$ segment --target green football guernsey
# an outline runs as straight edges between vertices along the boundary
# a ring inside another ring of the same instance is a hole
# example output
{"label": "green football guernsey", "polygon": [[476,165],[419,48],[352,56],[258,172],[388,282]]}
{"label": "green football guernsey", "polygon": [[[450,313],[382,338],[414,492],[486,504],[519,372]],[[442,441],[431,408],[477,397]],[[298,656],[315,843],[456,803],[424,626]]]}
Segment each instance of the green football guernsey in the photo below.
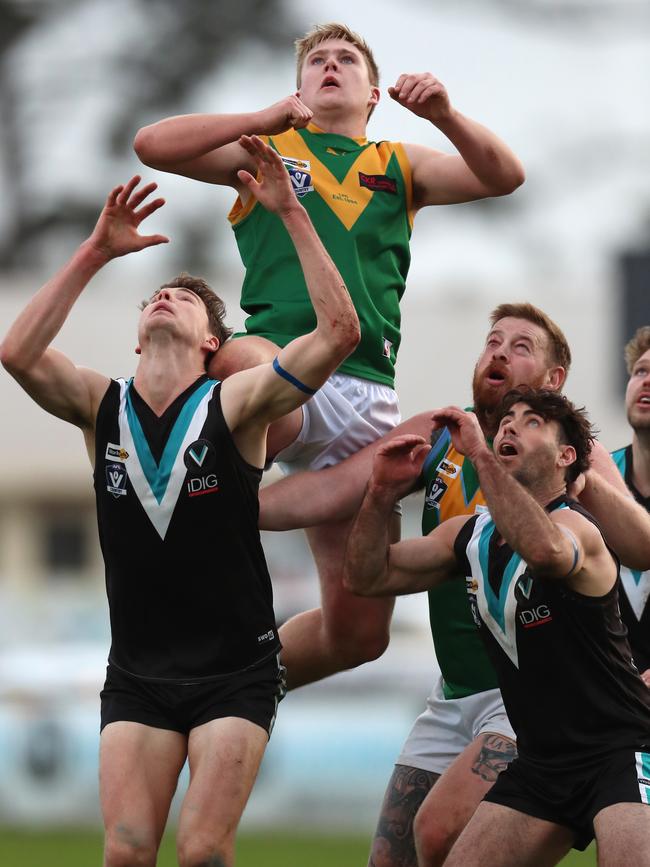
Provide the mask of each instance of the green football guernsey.
{"label": "green football guernsey", "polygon": [[[313,124],[304,129],[287,131],[272,137],[261,137],[276,149],[288,169],[294,190],[309,214],[320,237],[346,282],[361,323],[361,341],[355,351],[339,368],[344,373],[394,386],[394,365],[400,342],[400,303],[410,262],[409,243],[413,216],[410,166],[403,147],[400,143],[374,142],[321,132]],[[265,210],[252,196],[244,207],[239,197],[229,215],[246,272],[242,290],[241,306],[247,314],[246,333],[260,335],[281,346],[314,328],[316,321],[296,252],[281,219]]]}
{"label": "green football guernsey", "polygon": [[[429,613],[433,642],[443,681],[444,698],[460,698],[498,687],[496,673],[489,659],[478,629],[472,617],[463,575],[459,575],[457,579],[450,580],[429,591]],[[444,428],[424,463],[422,475],[426,485],[422,521],[422,531],[425,536],[442,522],[450,518],[463,515],[469,516],[485,508],[485,501],[479,486],[478,476],[472,463],[454,449],[448,430]]]}

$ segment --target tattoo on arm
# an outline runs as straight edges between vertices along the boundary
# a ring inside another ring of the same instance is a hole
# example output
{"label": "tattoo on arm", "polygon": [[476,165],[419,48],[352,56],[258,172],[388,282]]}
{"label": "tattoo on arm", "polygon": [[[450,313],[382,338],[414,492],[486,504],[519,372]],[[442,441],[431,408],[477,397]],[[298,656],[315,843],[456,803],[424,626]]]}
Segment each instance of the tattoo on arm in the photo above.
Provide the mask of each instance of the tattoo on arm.
{"label": "tattoo on arm", "polygon": [[438,774],[407,766],[396,765],[387,789],[373,844],[368,867],[377,867],[385,863],[390,863],[392,867],[417,867],[417,858],[413,830],[413,822],[420,806],[439,776]]}
{"label": "tattoo on arm", "polygon": [[505,769],[517,754],[515,743],[509,738],[496,734],[486,734],[477,757],[471,768],[472,772],[478,775],[484,780],[490,782],[495,782],[500,772]]}

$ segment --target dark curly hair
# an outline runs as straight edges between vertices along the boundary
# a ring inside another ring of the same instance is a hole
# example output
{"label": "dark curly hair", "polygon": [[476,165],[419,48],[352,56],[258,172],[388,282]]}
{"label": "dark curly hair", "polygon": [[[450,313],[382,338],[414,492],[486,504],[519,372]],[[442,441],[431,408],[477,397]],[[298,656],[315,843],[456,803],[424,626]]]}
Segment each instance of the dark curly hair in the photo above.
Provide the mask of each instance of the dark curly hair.
{"label": "dark curly hair", "polygon": [[596,432],[589,421],[584,408],[577,408],[570,400],[560,393],[546,389],[517,388],[510,391],[505,395],[498,414],[499,423],[515,404],[524,403],[545,420],[557,422],[560,430],[559,442],[573,447],[576,453],[576,460],[566,469],[566,482],[572,482],[589,467],[589,459]]}
{"label": "dark curly hair", "polygon": [[[224,322],[226,310],[224,302],[211,288],[205,280],[191,275],[186,272],[183,272],[161,286],[159,291],[166,288],[184,288],[196,294],[203,302],[206,308],[211,333],[218,338],[221,347],[232,334],[232,329],[227,327]],[[155,292],[152,298],[141,303],[140,309],[144,309],[159,292]]]}

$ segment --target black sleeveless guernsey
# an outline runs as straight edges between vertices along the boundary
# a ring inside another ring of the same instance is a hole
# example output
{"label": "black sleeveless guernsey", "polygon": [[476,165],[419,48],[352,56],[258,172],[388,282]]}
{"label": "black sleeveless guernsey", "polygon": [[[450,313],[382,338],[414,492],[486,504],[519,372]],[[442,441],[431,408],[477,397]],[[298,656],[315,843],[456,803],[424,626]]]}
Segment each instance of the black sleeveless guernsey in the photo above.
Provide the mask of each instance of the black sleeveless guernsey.
{"label": "black sleeveless guernsey", "polygon": [[[564,580],[533,577],[521,557],[506,544],[498,545],[498,532],[488,512],[472,517],[462,528],[455,542],[456,556],[464,571],[472,611],[496,670],[507,713],[517,735],[519,754],[559,766],[580,756],[588,757],[617,748],[650,742],[650,690],[645,686],[632,662],[626,629],[621,620],[618,602],[620,578],[609,593],[600,597],[585,596],[570,589]],[[547,512],[561,507],[576,510],[594,523],[593,518],[575,502],[562,497],[549,504]]]}
{"label": "black sleeveless guernsey", "polygon": [[191,681],[220,677],[256,666],[280,650],[273,611],[272,588],[258,532],[258,492],[262,471],[246,463],[239,455],[221,411],[220,383],[203,376],[182,393],[159,419],[138,395],[131,381],[112,380],[99,408],[96,429],[96,456],[94,476],[100,542],[105,564],[112,637],[109,661],[123,671],[148,680]]}

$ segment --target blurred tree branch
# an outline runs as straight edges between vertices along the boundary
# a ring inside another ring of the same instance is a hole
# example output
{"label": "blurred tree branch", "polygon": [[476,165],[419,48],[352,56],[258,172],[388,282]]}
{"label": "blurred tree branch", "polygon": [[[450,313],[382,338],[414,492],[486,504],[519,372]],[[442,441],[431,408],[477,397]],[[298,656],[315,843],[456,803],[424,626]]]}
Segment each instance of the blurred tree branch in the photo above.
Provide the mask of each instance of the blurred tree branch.
{"label": "blurred tree branch", "polygon": [[[96,199],[97,185],[83,180],[56,201],[50,201],[44,190],[34,197],[29,176],[36,150],[38,160],[49,158],[48,143],[75,114],[70,107],[97,82],[105,95],[112,81],[115,93],[104,121],[103,146],[93,162],[126,159],[136,129],[153,114],[157,117],[183,112],[190,93],[236,55],[242,43],[259,40],[267,49],[290,50],[292,27],[286,18],[281,0],[132,0],[131,4],[115,4],[107,0],[0,0],[0,87],[2,174],[5,208],[0,230],[0,269],[9,270],[35,264],[48,244],[66,231],[79,236],[93,226],[99,204]],[[61,35],[60,25],[78,17],[80,36],[96,16],[98,25],[115,11],[115,36],[108,51],[93,53],[93,40],[78,39],[70,56],[66,56],[71,46],[62,43],[56,64],[39,77],[15,60],[30,39],[52,32]],[[179,257],[200,252],[203,231],[195,224],[180,227],[180,235],[174,238]],[[34,143],[30,119],[53,124],[43,142]],[[137,33],[130,31],[119,15],[127,11],[142,24]],[[100,164],[93,178],[103,176]],[[74,162],[74,153],[65,156]]]}

